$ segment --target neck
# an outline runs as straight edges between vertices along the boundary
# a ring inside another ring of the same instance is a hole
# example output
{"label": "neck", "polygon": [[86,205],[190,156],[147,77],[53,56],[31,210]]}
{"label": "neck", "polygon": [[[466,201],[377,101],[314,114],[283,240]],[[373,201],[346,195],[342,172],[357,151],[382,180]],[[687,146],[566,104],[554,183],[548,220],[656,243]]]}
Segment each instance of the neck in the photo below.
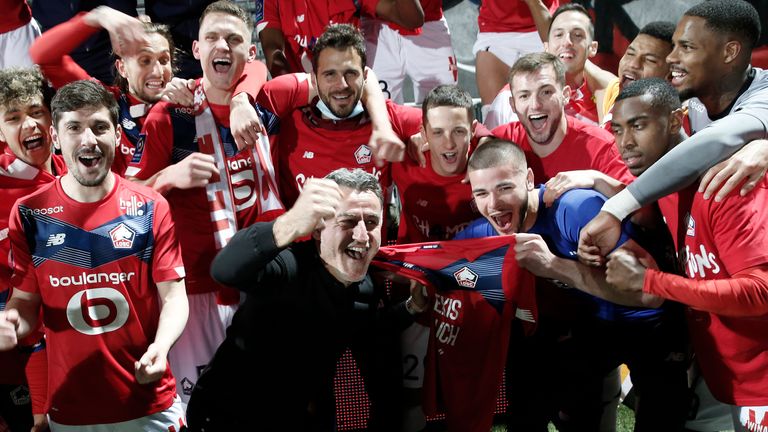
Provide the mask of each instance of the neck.
{"label": "neck", "polygon": [[750,67],[747,67],[738,72],[734,72],[726,75],[720,79],[711,91],[698,97],[706,108],[709,116],[716,116],[724,112],[738,96],[740,90],[748,78]]}
{"label": "neck", "polygon": [[538,188],[533,188],[533,190],[528,191],[528,204],[525,219],[522,225],[522,231],[527,232],[533,227],[536,221],[538,213],[539,203],[539,197]]}
{"label": "neck", "polygon": [[528,136],[528,141],[534,153],[541,158],[548,156],[558,149],[563,140],[566,135],[568,127],[567,118],[564,110],[561,115],[560,121],[556,130],[548,141],[543,143],[536,143]]}
{"label": "neck", "polygon": [[585,78],[583,69],[573,73],[566,73],[566,84],[571,87],[572,92],[573,91],[579,88],[583,85]]}
{"label": "neck", "polygon": [[52,175],[56,175],[53,172],[52,167],[53,169],[52,159],[53,155],[51,154],[48,158],[43,164],[38,167],[39,169],[48,173]]}
{"label": "neck", "polygon": [[207,78],[203,78],[203,88],[205,91],[205,96],[209,103],[220,105],[229,105],[232,98],[233,93],[231,88],[226,90],[222,90],[217,88],[213,86]]}
{"label": "neck", "polygon": [[62,177],[61,182],[64,192],[72,199],[78,202],[85,203],[91,203],[100,201],[111,191],[115,184],[115,179],[113,174],[110,170],[101,184],[94,186],[83,186],[75,179],[71,173],[68,173]]}

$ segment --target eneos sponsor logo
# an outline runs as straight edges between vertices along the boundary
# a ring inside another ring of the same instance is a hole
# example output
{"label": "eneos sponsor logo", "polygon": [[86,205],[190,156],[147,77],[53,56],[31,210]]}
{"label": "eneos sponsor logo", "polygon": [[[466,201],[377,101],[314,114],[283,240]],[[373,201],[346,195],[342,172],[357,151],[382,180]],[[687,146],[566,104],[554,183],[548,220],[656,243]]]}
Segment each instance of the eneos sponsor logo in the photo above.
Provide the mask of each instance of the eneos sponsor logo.
{"label": "eneos sponsor logo", "polygon": [[109,234],[115,249],[128,249],[132,248],[133,244],[136,234],[133,230],[121,222],[120,224],[115,227],[109,231]]}
{"label": "eneos sponsor logo", "polygon": [[55,207],[41,208],[26,208],[21,211],[27,215],[49,215],[54,214],[63,213],[64,209],[63,206],[53,206]]}

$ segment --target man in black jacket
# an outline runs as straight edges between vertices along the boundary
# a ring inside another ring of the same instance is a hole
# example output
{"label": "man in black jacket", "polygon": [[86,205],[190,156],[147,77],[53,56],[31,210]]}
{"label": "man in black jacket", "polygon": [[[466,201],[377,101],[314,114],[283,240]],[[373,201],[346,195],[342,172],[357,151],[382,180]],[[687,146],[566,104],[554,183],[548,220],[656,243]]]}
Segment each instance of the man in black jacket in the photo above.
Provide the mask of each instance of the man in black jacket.
{"label": "man in black jacket", "polygon": [[[369,429],[390,431],[399,428],[400,357],[398,333],[412,322],[411,314],[424,309],[427,303],[418,289],[407,301],[389,308],[381,307],[386,301],[374,287],[368,272],[369,263],[380,247],[383,200],[381,188],[375,177],[361,170],[338,169],[322,179],[309,179],[292,209],[271,223],[260,223],[238,232],[213,262],[212,275],[218,282],[241,289],[248,294],[227,332],[227,337],[196,384],[187,413],[190,429],[194,431],[249,430],[332,430],[334,426],[333,376],[337,359],[347,346],[351,349],[361,370],[372,403]],[[295,242],[310,235],[313,241]]]}

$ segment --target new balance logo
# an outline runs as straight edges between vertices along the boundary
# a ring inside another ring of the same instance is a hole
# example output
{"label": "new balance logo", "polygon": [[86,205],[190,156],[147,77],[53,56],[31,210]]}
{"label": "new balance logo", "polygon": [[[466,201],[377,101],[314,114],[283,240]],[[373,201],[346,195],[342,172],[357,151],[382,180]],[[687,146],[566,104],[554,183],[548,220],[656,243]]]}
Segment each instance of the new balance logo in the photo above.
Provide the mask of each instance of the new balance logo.
{"label": "new balance logo", "polygon": [[303,158],[308,159],[313,159],[314,157],[314,153],[310,151],[305,151],[303,155]]}
{"label": "new balance logo", "polygon": [[50,235],[47,241],[46,246],[47,247],[60,245],[64,243],[66,235],[65,233],[61,233],[57,234],[54,234]]}

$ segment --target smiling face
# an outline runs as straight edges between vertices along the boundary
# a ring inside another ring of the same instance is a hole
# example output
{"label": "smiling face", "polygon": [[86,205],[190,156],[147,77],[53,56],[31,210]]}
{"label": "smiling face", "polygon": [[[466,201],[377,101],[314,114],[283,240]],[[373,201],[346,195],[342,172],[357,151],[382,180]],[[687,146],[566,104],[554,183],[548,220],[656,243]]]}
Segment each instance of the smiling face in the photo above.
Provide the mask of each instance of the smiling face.
{"label": "smiling face", "polygon": [[380,247],[381,239],[382,207],[380,199],[372,192],[368,191],[362,192],[345,187],[341,187],[343,199],[334,218],[324,220],[324,227],[314,233],[314,238],[320,242],[318,246],[320,256],[329,271],[336,279],[345,284],[361,281],[365,276],[370,263]]}
{"label": "smiling face", "polygon": [[172,77],[172,69],[170,47],[167,39],[158,33],[148,33],[150,45],[143,48],[138,54],[117,60],[116,65],[118,73],[128,81],[128,89],[131,95],[147,103],[155,103],[160,99],[161,93]]}
{"label": "smiling face", "polygon": [[582,72],[587,59],[594,56],[597,51],[597,42],[592,40],[590,32],[590,19],[581,12],[573,11],[567,11],[558,15],[551,24],[548,41],[546,45],[546,51],[558,57],[565,65],[569,74],[576,74]]}
{"label": "smiling face", "polygon": [[77,181],[80,185],[88,187],[101,185],[109,172],[114,157],[115,147],[120,139],[120,129],[115,127],[111,119],[108,109],[102,106],[97,109],[86,107],[72,111],[62,112],[57,124],[51,127],[51,134],[57,148],[61,150],[69,172]]}
{"label": "smiling face", "polygon": [[348,116],[354,109],[361,97],[365,76],[361,56],[351,47],[341,50],[329,47],[321,51],[316,61],[317,69],[313,73],[319,97],[335,116],[342,118]]}
{"label": "smiling face", "polygon": [[44,169],[51,156],[51,139],[49,133],[51,122],[51,115],[48,108],[44,105],[42,95],[36,95],[28,103],[14,104],[8,107],[0,106],[0,140],[6,142],[14,155],[29,165]]}
{"label": "smiling face", "polygon": [[555,70],[552,65],[546,65],[533,72],[529,73],[518,73],[512,78],[511,87],[512,96],[510,100],[511,104],[526,132],[529,139],[539,145],[558,144],[563,140],[567,123],[564,114],[564,108],[567,103],[570,90],[568,86],[563,87],[557,82]]}
{"label": "smiling face", "polygon": [[639,34],[631,43],[627,49],[619,64],[618,70],[621,89],[630,82],[641,79],[654,77],[666,79],[669,73],[669,66],[666,62],[666,58],[671,51],[672,47],[670,43],[646,34]]}
{"label": "smiling face", "polygon": [[671,83],[679,92],[681,101],[695,96],[700,98],[712,92],[716,93],[723,75],[724,65],[722,55],[724,49],[725,39],[706,26],[706,22],[704,18],[688,16],[683,16],[677,25],[673,38],[674,47],[666,60],[670,67]]}
{"label": "smiling face", "polygon": [[246,62],[255,58],[256,46],[250,43],[251,38],[250,31],[242,20],[232,15],[219,12],[212,12],[205,16],[199,30],[199,40],[193,42],[193,53],[195,58],[200,60],[203,71],[204,87],[208,97],[216,103],[226,103],[219,98],[228,97],[237,81],[241,77]]}
{"label": "smiling face", "polygon": [[646,94],[617,101],[614,106],[611,127],[620,155],[632,174],[638,176],[659,159],[670,149],[673,143],[672,139],[679,130],[679,124],[671,113],[661,112],[661,108],[654,108],[651,104],[651,95]]}
{"label": "smiling face", "polygon": [[441,176],[450,176],[459,174],[464,172],[466,168],[469,145],[472,137],[472,125],[466,108],[447,106],[439,106],[428,109],[427,116],[423,130],[424,135],[430,147],[432,169]]}
{"label": "smiling face", "polygon": [[468,174],[473,196],[479,212],[488,220],[499,235],[509,235],[523,231],[523,227],[528,209],[529,200],[528,199],[529,191],[533,190],[533,174],[530,168],[524,170],[504,164],[499,166],[476,170],[470,170]]}

